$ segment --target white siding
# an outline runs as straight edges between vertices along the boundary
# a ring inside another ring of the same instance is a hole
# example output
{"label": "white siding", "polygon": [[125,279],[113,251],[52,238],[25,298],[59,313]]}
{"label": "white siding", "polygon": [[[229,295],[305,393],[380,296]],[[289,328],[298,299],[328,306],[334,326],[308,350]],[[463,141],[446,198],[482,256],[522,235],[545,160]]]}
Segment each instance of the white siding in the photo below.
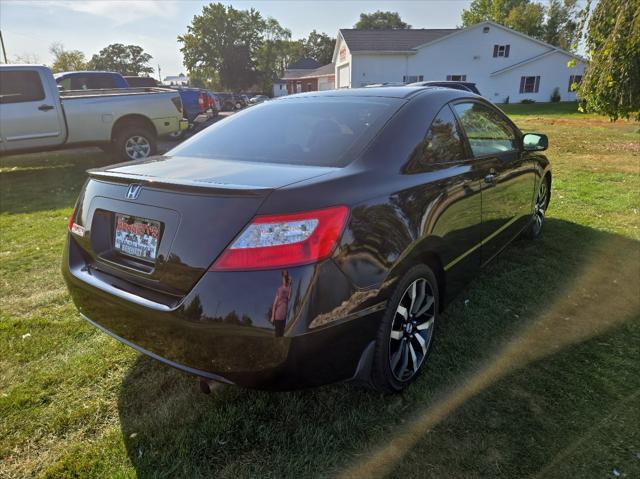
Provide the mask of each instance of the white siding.
{"label": "white siding", "polygon": [[358,54],[353,55],[352,66],[352,87],[360,87],[374,83],[391,82],[402,82],[403,76],[407,74],[408,66],[408,55],[400,54]]}
{"label": "white siding", "polygon": [[273,97],[276,97],[283,96],[287,95],[287,91],[286,84],[284,83],[274,83],[273,86]]}
{"label": "white siding", "polygon": [[352,86],[351,77],[351,70],[352,56],[347,45],[340,34],[338,34],[333,60],[335,64],[335,84],[336,88],[349,88]]}
{"label": "white siding", "polygon": [[[540,59],[491,77],[486,88],[480,90],[486,97],[496,102],[503,102],[508,95],[510,102],[517,103],[524,99],[532,99],[539,102],[548,102],[555,88],[557,87],[562,101],[576,100],[576,92],[568,92],[570,75],[584,75],[584,64],[576,61],[576,66],[568,69],[567,62],[572,58],[560,52],[556,52]],[[519,93],[521,76],[540,76],[539,93]]]}
{"label": "white siding", "polygon": [[318,80],[318,91],[330,90],[335,88],[335,82],[334,77],[320,77]]}
{"label": "white siding", "polygon": [[[577,59],[576,66],[570,69],[567,64],[573,57],[529,38],[491,24],[480,24],[422,47],[410,54],[398,53],[381,53],[377,54],[363,53],[348,54],[347,58],[351,64],[351,87],[359,87],[374,83],[391,82],[402,82],[404,76],[422,75],[425,80],[446,80],[448,75],[467,75],[467,81],[475,82],[483,95],[493,101],[502,103],[508,96],[512,103],[528,98],[538,101],[549,101],[553,91],[557,86],[562,100],[575,100],[576,92],[568,92],[570,75],[583,75],[585,63]],[[521,76],[540,76],[539,93],[519,93]],[[493,57],[494,45],[509,45],[509,57]],[[492,73],[540,55],[544,56],[500,74]],[[489,26],[489,33],[483,33],[483,28]]]}
{"label": "white siding", "polygon": [[350,65],[351,64],[347,63],[338,67],[337,66],[337,71],[336,75],[337,81],[337,88],[351,88],[351,74]]}

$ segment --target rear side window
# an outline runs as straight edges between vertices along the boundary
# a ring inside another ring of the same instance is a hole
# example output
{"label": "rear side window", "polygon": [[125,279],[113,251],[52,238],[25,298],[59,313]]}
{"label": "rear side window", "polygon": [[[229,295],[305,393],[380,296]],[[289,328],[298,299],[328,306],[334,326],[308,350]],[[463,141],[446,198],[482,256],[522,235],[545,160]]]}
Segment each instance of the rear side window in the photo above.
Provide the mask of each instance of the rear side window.
{"label": "rear side window", "polygon": [[43,100],[45,97],[43,86],[38,72],[34,71],[0,71],[0,103],[5,104],[38,101]]}
{"label": "rear side window", "polygon": [[419,173],[427,170],[429,166],[435,163],[442,163],[459,161],[465,159],[464,147],[463,146],[455,117],[449,106],[445,105],[436,116],[429,128],[424,139],[416,148],[410,160],[404,168],[404,173]]}
{"label": "rear side window", "polygon": [[461,103],[453,106],[459,118],[463,129],[467,137],[474,156],[483,156],[493,154],[497,154],[512,151],[516,149],[516,135],[514,130],[507,120],[498,112],[483,105],[475,102],[473,103]]}
{"label": "rear side window", "polygon": [[353,160],[355,155],[368,143],[404,101],[399,99],[370,97],[358,98],[307,97],[309,98],[283,99],[264,103],[222,120],[172,150],[166,154],[230,160],[320,166],[343,166]]}
{"label": "rear side window", "polygon": [[106,89],[115,88],[115,83],[114,78],[110,75],[88,75],[86,76],[75,76],[71,78],[71,89],[74,90],[101,89]]}

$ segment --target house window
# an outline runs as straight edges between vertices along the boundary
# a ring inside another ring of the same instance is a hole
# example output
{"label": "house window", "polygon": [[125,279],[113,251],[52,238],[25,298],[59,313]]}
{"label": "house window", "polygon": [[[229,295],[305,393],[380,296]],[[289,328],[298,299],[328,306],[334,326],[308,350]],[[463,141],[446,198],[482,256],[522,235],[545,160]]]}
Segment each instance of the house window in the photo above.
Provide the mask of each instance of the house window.
{"label": "house window", "polygon": [[568,88],[568,92],[573,92],[577,90],[581,83],[582,79],[582,75],[570,75],[569,83]]}
{"label": "house window", "polygon": [[412,83],[416,82],[423,81],[424,77],[423,75],[411,75],[407,76],[403,76],[403,83]]}
{"label": "house window", "polygon": [[312,91],[312,84],[313,83],[309,82],[307,84],[307,90],[305,91]]}
{"label": "house window", "polygon": [[490,27],[486,26],[484,27],[483,28],[483,33],[489,33],[490,29]]}
{"label": "house window", "polygon": [[462,75],[447,75],[446,77],[447,81],[463,81],[463,82],[467,80],[467,78],[466,74]]}
{"label": "house window", "polygon": [[509,57],[510,49],[510,45],[499,45],[495,44],[494,47],[493,53],[493,57]]}
{"label": "house window", "polygon": [[539,90],[540,76],[521,76],[519,93],[538,93]]}

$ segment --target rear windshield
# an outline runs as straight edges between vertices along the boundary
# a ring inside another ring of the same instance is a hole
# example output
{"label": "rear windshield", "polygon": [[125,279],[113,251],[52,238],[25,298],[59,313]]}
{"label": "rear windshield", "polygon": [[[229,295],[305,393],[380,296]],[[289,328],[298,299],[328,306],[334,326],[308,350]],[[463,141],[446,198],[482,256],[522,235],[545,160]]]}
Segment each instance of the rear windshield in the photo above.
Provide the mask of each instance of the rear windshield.
{"label": "rear windshield", "polygon": [[343,166],[353,160],[355,155],[368,143],[404,101],[398,99],[374,97],[346,98],[309,97],[269,101],[234,115],[215,124],[167,153],[169,155],[258,162],[318,166]]}

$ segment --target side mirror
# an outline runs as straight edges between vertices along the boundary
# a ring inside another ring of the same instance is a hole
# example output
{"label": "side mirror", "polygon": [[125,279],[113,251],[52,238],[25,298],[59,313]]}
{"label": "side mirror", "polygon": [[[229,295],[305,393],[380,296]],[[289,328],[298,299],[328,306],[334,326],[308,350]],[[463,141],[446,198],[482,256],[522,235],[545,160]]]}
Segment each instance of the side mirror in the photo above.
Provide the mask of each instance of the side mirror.
{"label": "side mirror", "polygon": [[548,147],[548,138],[545,134],[537,133],[526,133],[523,137],[523,149],[526,151],[545,151]]}

